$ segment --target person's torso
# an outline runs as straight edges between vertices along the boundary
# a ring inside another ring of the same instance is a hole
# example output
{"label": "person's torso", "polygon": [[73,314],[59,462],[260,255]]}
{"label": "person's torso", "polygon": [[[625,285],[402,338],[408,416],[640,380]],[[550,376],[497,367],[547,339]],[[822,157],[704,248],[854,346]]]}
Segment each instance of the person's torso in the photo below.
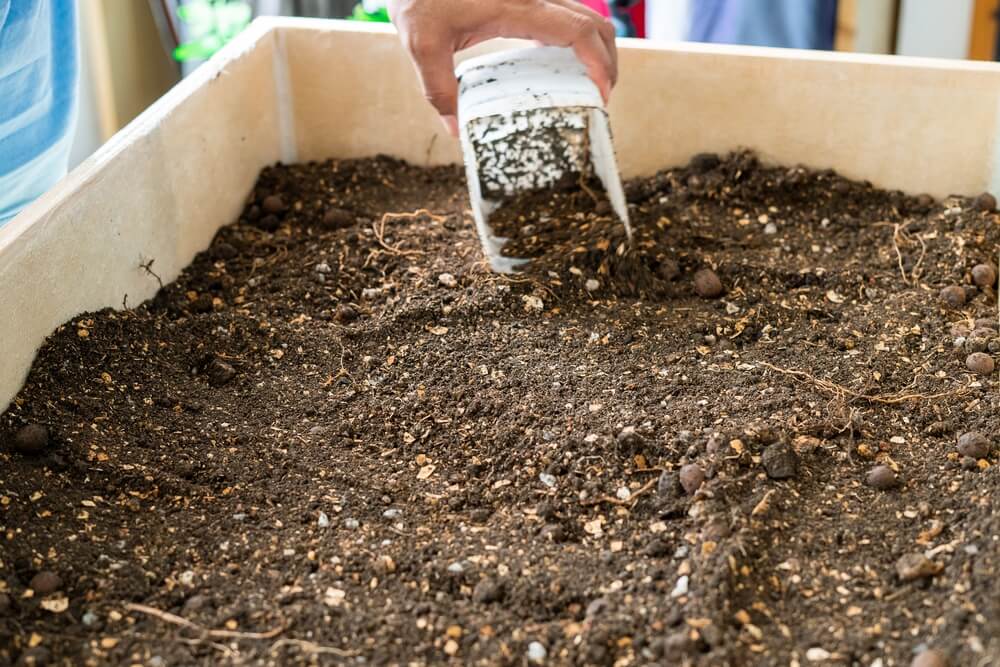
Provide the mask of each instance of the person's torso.
{"label": "person's torso", "polygon": [[[75,3],[71,0],[0,0],[0,187],[0,217],[42,193],[58,175],[38,179],[38,173],[54,174],[65,169],[65,146],[74,120],[77,78],[77,45],[75,19]],[[21,176],[28,173],[36,175],[31,179]],[[45,169],[39,167],[44,161]]]}

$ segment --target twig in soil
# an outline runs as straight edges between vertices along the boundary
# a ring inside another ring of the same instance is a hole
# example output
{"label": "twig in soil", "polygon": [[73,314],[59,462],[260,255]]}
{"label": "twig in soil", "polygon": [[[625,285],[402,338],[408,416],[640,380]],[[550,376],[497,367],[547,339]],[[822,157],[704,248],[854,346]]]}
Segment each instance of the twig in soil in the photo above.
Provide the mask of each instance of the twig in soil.
{"label": "twig in soil", "polygon": [[921,246],[921,252],[916,263],[908,276],[904,267],[902,253],[900,249],[900,238],[907,244],[912,243],[912,239],[905,229],[912,223],[912,220],[901,225],[897,223],[876,223],[876,226],[888,226],[891,224],[893,228],[893,245],[897,258],[897,262],[904,282],[909,285],[915,283],[918,277],[919,270],[926,255],[926,244],[921,236],[917,233],[916,238]]}
{"label": "twig in soil", "polygon": [[275,654],[280,647],[288,645],[296,647],[305,652],[316,655],[321,654],[329,654],[344,658],[360,656],[360,651],[350,651],[328,646],[320,645],[310,641],[295,639],[281,639],[272,644],[270,649],[270,653]]}
{"label": "twig in soil", "polygon": [[751,512],[751,517],[757,517],[765,514],[769,511],[771,504],[771,500],[776,492],[775,488],[767,491],[760,501],[755,505]]}
{"label": "twig in soil", "polygon": [[126,609],[148,615],[174,625],[190,629],[212,638],[248,639],[252,640],[273,639],[285,629],[280,626],[262,633],[233,631],[207,628],[177,615],[142,604],[130,603],[126,605]]}
{"label": "twig in soil", "polygon": [[592,500],[584,501],[581,504],[585,506],[591,506],[603,503],[607,503],[618,506],[622,506],[632,508],[636,505],[640,496],[646,493],[656,485],[658,479],[652,479],[630,496],[627,500],[623,500],[608,496],[603,496]]}
{"label": "twig in soil", "polygon": [[756,362],[761,366],[782,374],[807,380],[819,388],[842,398],[846,396],[875,403],[894,405],[915,400],[930,400],[965,393],[965,389],[960,389],[929,395],[914,393],[901,393],[882,395],[871,395],[858,392],[828,380],[823,380],[803,371],[782,368],[766,362]]}
{"label": "twig in soil", "polygon": [[[220,652],[227,658],[231,658],[238,653],[223,644],[202,639],[192,639],[184,637],[174,637],[166,638],[140,633],[129,634],[130,638],[135,638],[153,642],[175,642],[184,644],[190,646],[208,646]],[[85,641],[84,637],[79,641]]]}
{"label": "twig in soil", "polygon": [[600,201],[596,194],[587,185],[584,179],[584,174],[581,172],[578,184],[581,189],[596,203]]}
{"label": "twig in soil", "polygon": [[161,277],[153,271],[152,267],[155,261],[155,258],[148,260],[144,264],[141,257],[139,267],[139,268],[143,269],[147,274],[153,276],[157,281],[161,290],[164,286]]}
{"label": "twig in soil", "polygon": [[424,252],[417,250],[403,250],[397,246],[391,246],[384,239],[385,223],[390,220],[411,219],[417,218],[421,216],[425,216],[438,223],[444,222],[447,218],[444,216],[436,215],[425,209],[419,209],[411,213],[384,213],[377,226],[373,224],[372,229],[380,246],[392,254],[402,256],[420,255]]}

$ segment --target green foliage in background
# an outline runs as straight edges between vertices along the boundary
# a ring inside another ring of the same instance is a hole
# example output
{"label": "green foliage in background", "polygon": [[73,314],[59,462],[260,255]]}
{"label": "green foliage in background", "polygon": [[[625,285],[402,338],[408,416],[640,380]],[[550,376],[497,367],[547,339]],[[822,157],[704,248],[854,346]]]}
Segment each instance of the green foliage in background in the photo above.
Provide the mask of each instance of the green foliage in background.
{"label": "green foliage in background", "polygon": [[361,3],[355,6],[353,13],[349,18],[350,20],[374,22],[390,22],[388,11],[385,9],[380,9],[374,12],[367,12]]}
{"label": "green foliage in background", "polygon": [[177,8],[178,17],[188,28],[191,38],[174,49],[174,58],[178,61],[202,60],[207,59],[245,28],[252,19],[252,9],[249,3],[238,0],[191,0]]}

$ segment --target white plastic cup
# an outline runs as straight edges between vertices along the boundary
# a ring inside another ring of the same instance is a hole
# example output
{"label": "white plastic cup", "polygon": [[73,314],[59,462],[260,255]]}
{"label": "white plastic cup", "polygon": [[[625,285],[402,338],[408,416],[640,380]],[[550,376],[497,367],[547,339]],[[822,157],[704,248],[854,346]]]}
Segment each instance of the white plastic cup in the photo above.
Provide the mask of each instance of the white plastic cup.
{"label": "white plastic cup", "polygon": [[552,47],[539,47],[500,52],[465,61],[456,69],[459,80],[459,126],[472,208],[481,242],[494,270],[507,273],[528,260],[503,257],[502,247],[506,239],[494,235],[488,217],[504,199],[522,191],[552,187],[568,173],[585,172],[589,165],[602,181],[613,207],[631,234],[623,190],[615,158],[607,116],[600,92],[571,49]]}

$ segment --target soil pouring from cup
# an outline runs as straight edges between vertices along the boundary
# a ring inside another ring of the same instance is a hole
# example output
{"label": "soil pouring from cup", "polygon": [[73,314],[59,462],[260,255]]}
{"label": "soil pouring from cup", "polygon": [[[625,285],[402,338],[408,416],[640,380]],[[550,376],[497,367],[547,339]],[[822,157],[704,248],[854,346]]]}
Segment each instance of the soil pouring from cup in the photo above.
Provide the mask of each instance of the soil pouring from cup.
{"label": "soil pouring from cup", "polygon": [[627,206],[615,156],[608,119],[599,90],[569,48],[541,47],[500,52],[465,61],[457,70],[460,83],[459,111],[460,133],[472,209],[483,250],[495,271],[508,273],[529,260],[503,256],[505,238],[495,235],[489,224],[490,215],[502,202],[520,192],[550,188],[570,177],[583,184],[593,174],[601,181],[610,203],[631,238]]}

